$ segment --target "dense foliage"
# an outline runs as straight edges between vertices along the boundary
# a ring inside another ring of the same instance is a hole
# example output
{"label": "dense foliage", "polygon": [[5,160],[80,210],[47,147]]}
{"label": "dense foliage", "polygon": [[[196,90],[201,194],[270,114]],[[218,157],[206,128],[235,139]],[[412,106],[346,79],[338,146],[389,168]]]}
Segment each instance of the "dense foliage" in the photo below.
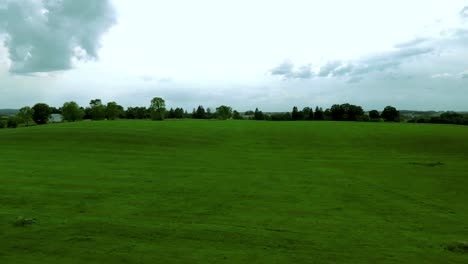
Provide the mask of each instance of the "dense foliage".
{"label": "dense foliage", "polygon": [[424,117],[419,118],[415,119],[415,118],[409,120],[408,122],[413,123],[425,123],[446,124],[468,125],[468,115],[466,115],[454,112],[445,112],[438,116]]}
{"label": "dense foliage", "polygon": [[48,121],[50,117],[51,113],[51,109],[47,104],[41,103],[34,105],[32,109],[33,111],[33,113],[32,118],[36,124],[46,124]]}
{"label": "dense foliage", "polygon": [[82,120],[85,114],[83,109],[79,107],[79,106],[76,102],[70,101],[72,102],[66,102],[62,107],[62,112],[63,118],[64,120],[73,122],[77,121]]}
{"label": "dense foliage", "polygon": [[437,115],[415,118],[401,117],[399,112],[394,106],[386,106],[381,112],[374,110],[367,112],[360,106],[347,103],[343,104],[335,104],[325,110],[317,105],[315,108],[306,106],[301,110],[295,105],[290,112],[276,112],[270,113],[264,112],[258,108],[241,113],[229,106],[223,105],[217,107],[213,110],[200,105],[189,113],[181,107],[166,109],[165,99],[156,97],[151,100],[149,107],[140,106],[125,108],[115,102],[103,103],[101,99],[91,100],[89,107],[84,108],[79,106],[76,102],[66,102],[61,108],[50,107],[46,104],[40,103],[31,108],[27,106],[20,109],[17,115],[0,118],[0,128],[8,127],[27,126],[34,124],[46,124],[52,114],[61,114],[64,121],[72,122],[87,119],[95,120],[138,119],[150,119],[154,120],[175,119],[217,119],[221,120],[232,119],[236,120],[279,121],[329,121],[394,122],[406,121],[412,123],[430,123],[451,124],[468,125],[468,115],[454,112],[447,112]]}

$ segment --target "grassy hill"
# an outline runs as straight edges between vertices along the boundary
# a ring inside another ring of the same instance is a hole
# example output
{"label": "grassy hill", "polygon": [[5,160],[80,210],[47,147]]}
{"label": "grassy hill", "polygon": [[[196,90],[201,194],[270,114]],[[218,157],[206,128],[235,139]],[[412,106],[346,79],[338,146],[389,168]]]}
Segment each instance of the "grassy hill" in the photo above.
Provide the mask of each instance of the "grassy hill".
{"label": "grassy hill", "polygon": [[145,121],[85,122],[57,124],[26,128],[0,130],[0,263],[368,263],[468,263],[468,254],[447,246],[468,239],[468,126],[372,123],[213,121],[187,120],[158,122]]}

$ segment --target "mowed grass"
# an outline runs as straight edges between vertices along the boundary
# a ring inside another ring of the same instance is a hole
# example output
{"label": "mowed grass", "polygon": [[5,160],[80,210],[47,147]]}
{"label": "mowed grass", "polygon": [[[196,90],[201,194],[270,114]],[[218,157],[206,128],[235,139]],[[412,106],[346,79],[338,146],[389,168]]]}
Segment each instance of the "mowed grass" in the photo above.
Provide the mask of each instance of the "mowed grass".
{"label": "mowed grass", "polygon": [[[0,131],[0,263],[424,263],[468,263],[468,253],[447,251],[446,245],[468,240],[468,127],[446,125],[325,122],[185,121],[115,121],[67,123]],[[13,225],[18,216],[36,219],[36,223],[22,227]]]}

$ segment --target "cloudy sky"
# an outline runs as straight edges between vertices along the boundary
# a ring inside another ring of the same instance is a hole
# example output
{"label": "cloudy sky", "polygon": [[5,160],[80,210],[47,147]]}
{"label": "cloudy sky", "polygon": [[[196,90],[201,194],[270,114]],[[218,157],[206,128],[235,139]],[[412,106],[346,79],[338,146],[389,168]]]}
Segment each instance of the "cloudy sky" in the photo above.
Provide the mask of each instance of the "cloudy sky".
{"label": "cloudy sky", "polygon": [[401,109],[430,110],[468,110],[468,0],[356,0],[352,1],[336,0],[170,0],[0,0],[0,108],[16,108],[41,102],[56,106],[72,100],[86,106],[92,98],[100,98],[104,101],[115,101],[124,106],[147,106],[152,97],[164,97],[169,108],[181,106],[190,110],[200,104],[210,108],[225,104],[242,111],[257,107],[266,111],[290,110],[292,106],[329,106],[335,103],[350,103],[362,105],[366,109],[381,109],[389,104]]}

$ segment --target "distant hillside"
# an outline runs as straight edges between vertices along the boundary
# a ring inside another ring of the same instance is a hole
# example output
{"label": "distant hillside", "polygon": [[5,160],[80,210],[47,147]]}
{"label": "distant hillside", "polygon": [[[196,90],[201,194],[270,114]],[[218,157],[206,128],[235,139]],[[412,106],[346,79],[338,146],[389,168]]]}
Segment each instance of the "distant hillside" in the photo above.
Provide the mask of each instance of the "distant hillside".
{"label": "distant hillside", "polygon": [[18,109],[0,109],[0,115],[16,115],[19,111]]}

